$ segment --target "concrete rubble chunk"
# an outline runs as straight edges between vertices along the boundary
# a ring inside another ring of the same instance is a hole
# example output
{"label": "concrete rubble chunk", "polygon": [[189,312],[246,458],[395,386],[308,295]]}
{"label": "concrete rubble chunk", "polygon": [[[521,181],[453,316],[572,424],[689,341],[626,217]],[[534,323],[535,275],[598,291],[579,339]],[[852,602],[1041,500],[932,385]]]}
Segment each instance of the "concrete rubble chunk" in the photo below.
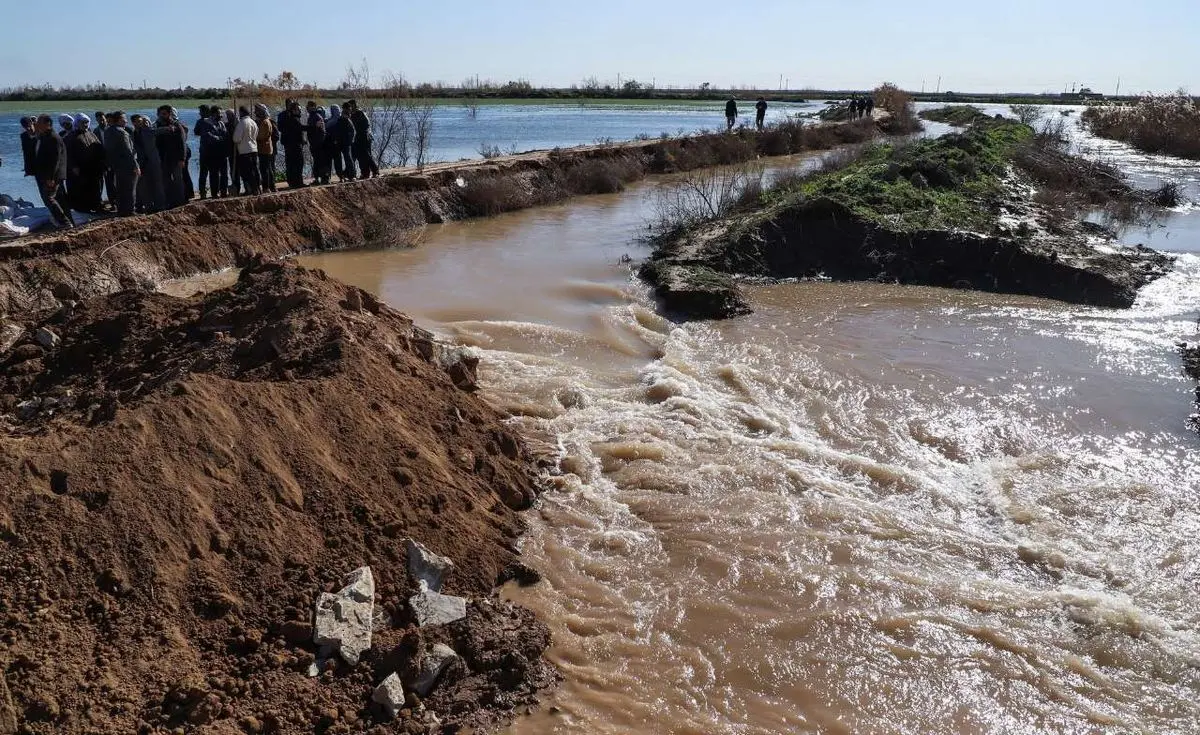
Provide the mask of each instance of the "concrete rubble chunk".
{"label": "concrete rubble chunk", "polygon": [[405,698],[403,685],[397,673],[393,673],[377,686],[372,695],[372,701],[381,705],[389,718],[395,719],[405,706]]}
{"label": "concrete rubble chunk", "polygon": [[435,592],[440,592],[445,579],[454,567],[453,561],[446,557],[434,553],[423,545],[411,539],[406,539],[406,545],[409,575],[423,589]]}
{"label": "concrete rubble chunk", "polygon": [[372,636],[375,586],[370,567],[362,567],[349,574],[345,580],[345,586],[337,593],[322,593],[317,602],[313,642],[319,646],[327,646],[349,664],[356,665],[361,655],[370,648]]}
{"label": "concrete rubble chunk", "polygon": [[409,598],[409,604],[415,615],[419,626],[424,627],[448,624],[466,618],[466,599],[459,597],[446,595],[426,589],[422,590]]}
{"label": "concrete rubble chunk", "polygon": [[21,338],[24,334],[24,329],[20,325],[7,322],[0,322],[0,355],[7,353]]}
{"label": "concrete rubble chunk", "polygon": [[436,644],[428,651],[421,658],[418,676],[412,684],[412,689],[421,697],[427,697],[433,690],[443,671],[452,663],[460,658],[454,650],[443,644]]}
{"label": "concrete rubble chunk", "polygon": [[61,338],[53,331],[45,327],[40,327],[35,334],[37,340],[45,349],[55,349],[61,342]]}

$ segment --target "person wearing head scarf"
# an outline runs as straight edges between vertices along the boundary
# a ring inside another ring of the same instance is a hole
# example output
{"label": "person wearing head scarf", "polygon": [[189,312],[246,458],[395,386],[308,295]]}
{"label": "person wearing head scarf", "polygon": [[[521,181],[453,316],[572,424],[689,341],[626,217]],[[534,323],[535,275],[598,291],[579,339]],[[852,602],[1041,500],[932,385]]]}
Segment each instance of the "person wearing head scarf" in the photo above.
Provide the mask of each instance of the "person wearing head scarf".
{"label": "person wearing head scarf", "polygon": [[321,107],[310,101],[308,105],[308,114],[306,124],[307,137],[313,161],[312,166],[312,173],[314,180],[314,184],[328,184],[331,165],[331,158],[328,154],[326,143],[327,133],[324,108]]}
{"label": "person wearing head scarf", "polygon": [[151,213],[164,210],[166,205],[161,163],[158,153],[155,129],[148,117],[136,113],[132,119],[134,132],[132,137],[139,168],[143,174],[137,179],[137,210],[144,213]]}
{"label": "person wearing head scarf", "polygon": [[257,161],[260,184],[264,192],[276,192],[275,171],[276,154],[275,143],[278,136],[275,124],[271,118],[269,109],[263,104],[255,104],[254,109],[254,115],[257,126]]}
{"label": "person wearing head scarf", "polygon": [[106,169],[104,145],[97,135],[90,130],[90,118],[85,114],[80,113],[75,116],[74,121],[75,128],[73,134],[66,142],[68,162],[67,190],[72,209],[93,214],[101,212],[103,208],[102,200],[104,175]]}
{"label": "person wearing head scarf", "polygon": [[174,208],[187,203],[186,190],[185,169],[187,160],[186,133],[170,105],[161,105],[157,110],[157,119],[155,124],[156,140],[162,171],[167,207]]}
{"label": "person wearing head scarf", "polygon": [[59,134],[62,139],[66,142],[70,136],[74,134],[75,124],[75,115],[64,113],[59,115],[58,119],[60,127]]}
{"label": "person wearing head scarf", "polygon": [[26,116],[20,118],[20,126],[22,131],[20,135],[21,145],[23,157],[23,164],[24,176],[34,176],[34,161],[37,144],[37,134],[34,127],[34,118]]}

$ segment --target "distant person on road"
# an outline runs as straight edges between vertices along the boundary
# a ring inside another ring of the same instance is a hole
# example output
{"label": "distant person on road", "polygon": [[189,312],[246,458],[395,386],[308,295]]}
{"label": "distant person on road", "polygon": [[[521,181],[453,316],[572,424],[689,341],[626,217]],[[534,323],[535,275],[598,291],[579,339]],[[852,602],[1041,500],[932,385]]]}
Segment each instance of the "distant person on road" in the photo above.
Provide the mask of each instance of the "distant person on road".
{"label": "distant person on road", "polygon": [[37,117],[36,126],[37,137],[33,165],[34,175],[43,201],[56,225],[61,228],[69,228],[75,226],[65,205],[65,183],[67,172],[67,156],[65,146],[61,138],[54,129],[54,123],[50,115],[44,114]]}
{"label": "distant person on road", "polygon": [[34,170],[35,152],[37,147],[38,135],[35,129],[35,120],[31,117],[25,116],[20,119],[20,126],[22,130],[20,136],[25,176],[34,176]]}
{"label": "distant person on road", "polygon": [[286,178],[289,189],[304,188],[304,148],[306,144],[305,131],[305,125],[299,103],[294,100],[288,100],[286,108],[279,120],[281,142],[284,148]]}
{"label": "distant person on road", "polygon": [[134,147],[138,162],[138,167],[141,172],[137,184],[137,211],[144,213],[162,212],[166,207],[162,168],[157,146],[156,129],[152,127],[150,119],[143,115],[135,114],[132,119],[134,130],[133,137]]}
{"label": "distant person on road", "polygon": [[113,173],[114,181],[113,194],[116,200],[117,212],[119,216],[132,216],[135,212],[135,202],[137,183],[141,171],[133,141],[127,129],[127,121],[124,111],[118,111],[111,114],[109,123],[106,127],[104,144],[107,162]]}
{"label": "distant person on road", "polygon": [[370,128],[370,119],[358,105],[357,100],[350,100],[345,104],[344,109],[350,116],[355,134],[353,145],[354,156],[359,165],[358,172],[361,178],[372,178],[379,176],[379,168],[373,155],[372,147],[373,139]]}
{"label": "distant person on road", "polygon": [[766,111],[767,113],[768,105],[765,98],[760,96],[755,106],[756,112],[756,129],[760,131],[764,130]]}
{"label": "distant person on road", "polygon": [[271,119],[268,108],[262,104],[255,104],[254,110],[257,127],[257,162],[260,185],[263,191],[276,192],[275,174],[276,152],[275,144],[279,136],[275,123]]}
{"label": "distant person on road", "polygon": [[727,130],[732,130],[736,122],[738,114],[736,99],[732,98],[727,101],[725,111],[727,123]]}
{"label": "distant person on road", "polygon": [[258,167],[258,149],[257,145],[258,127],[245,106],[240,106],[238,112],[239,120],[233,136],[234,140],[237,145],[238,157],[237,166],[243,189],[247,194],[256,195],[261,192]]}
{"label": "distant person on road", "polygon": [[[104,132],[107,126],[107,119],[108,115],[102,111],[98,110],[94,112],[94,131],[103,144],[104,138]],[[111,204],[113,201],[113,189],[114,185],[113,176],[111,170],[106,169],[104,176],[104,182],[105,200]]]}
{"label": "distant person on road", "polygon": [[167,208],[175,208],[181,206],[187,202],[186,193],[185,170],[187,158],[186,132],[179,122],[172,107],[164,104],[157,109],[157,120],[155,124],[157,146],[161,164]]}
{"label": "distant person on road", "polygon": [[352,149],[355,138],[355,130],[349,119],[342,115],[342,109],[337,105],[330,105],[330,117],[326,124],[328,140],[331,146],[334,168],[340,181],[353,181],[356,176],[355,167]]}
{"label": "distant person on road", "polygon": [[867,117],[869,118],[873,117],[873,112],[875,104],[874,100],[873,95],[868,95],[865,99],[865,112]]}
{"label": "distant person on road", "polygon": [[105,151],[102,141],[90,129],[90,118],[82,113],[75,116],[75,130],[66,145],[68,157],[68,193],[72,209],[93,214],[102,212],[103,181],[106,168]]}

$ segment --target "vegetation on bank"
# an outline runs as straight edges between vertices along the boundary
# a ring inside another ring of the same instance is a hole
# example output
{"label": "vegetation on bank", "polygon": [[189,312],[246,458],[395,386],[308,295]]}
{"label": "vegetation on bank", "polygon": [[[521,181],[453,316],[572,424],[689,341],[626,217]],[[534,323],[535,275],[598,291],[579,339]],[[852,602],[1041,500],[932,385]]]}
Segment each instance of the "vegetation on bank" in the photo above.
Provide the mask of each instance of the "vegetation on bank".
{"label": "vegetation on bank", "polygon": [[958,127],[966,127],[989,117],[978,108],[971,105],[950,105],[944,107],[926,110],[919,113],[920,118],[928,121],[947,124]]}
{"label": "vegetation on bank", "polygon": [[1007,120],[963,132],[907,145],[887,144],[874,147],[843,170],[830,172],[799,182],[795,187],[774,190],[770,195],[777,203],[787,206],[804,200],[829,199],[842,203],[847,209],[864,219],[892,230],[947,229],[991,231],[998,202],[1006,193],[1005,176],[1015,148],[1033,140],[1034,134],[1030,127]]}
{"label": "vegetation on bank", "polygon": [[1200,106],[1194,98],[1179,93],[1174,95],[1141,97],[1133,105],[1104,104],[1091,106],[1080,116],[1083,123],[1094,135],[1127,143],[1142,151],[1200,160]]}

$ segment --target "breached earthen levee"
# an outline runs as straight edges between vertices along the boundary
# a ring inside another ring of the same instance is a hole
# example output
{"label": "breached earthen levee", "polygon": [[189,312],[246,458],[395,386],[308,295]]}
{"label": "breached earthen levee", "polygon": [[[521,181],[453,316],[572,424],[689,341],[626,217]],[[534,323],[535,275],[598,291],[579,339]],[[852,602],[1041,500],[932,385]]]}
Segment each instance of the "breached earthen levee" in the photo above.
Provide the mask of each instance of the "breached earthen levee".
{"label": "breached earthen levee", "polygon": [[96,222],[70,231],[28,236],[0,246],[0,315],[55,310],[62,301],[93,297],[126,289],[152,290],[161,282],[242,265],[254,253],[275,259],[303,252],[403,245],[413,241],[423,226],[476,216],[483,216],[561,201],[572,196],[620,191],[624,184],[650,174],[744,161],[758,156],[785,155],[868,139],[881,132],[873,121],[812,126],[791,123],[760,133],[749,131],[540,151],[483,161],[437,164],[424,170],[389,173],[374,179],[247,197],[196,201],[169,212]]}
{"label": "breached earthen levee", "polygon": [[[1033,200],[1034,187],[1012,164],[1030,142],[1032,130],[1012,121],[986,121],[982,128],[905,148],[881,148],[841,170],[822,174],[763,196],[762,206],[661,236],[655,254],[641,270],[669,314],[682,319],[728,318],[749,311],[734,277],[781,278],[821,278],[935,286],[1027,295],[1104,307],[1129,307],[1141,287],[1169,271],[1173,259],[1148,249],[1123,247],[1100,237],[1103,229],[1076,220]],[[1140,202],[1148,195],[1107,181],[1113,196]]]}

